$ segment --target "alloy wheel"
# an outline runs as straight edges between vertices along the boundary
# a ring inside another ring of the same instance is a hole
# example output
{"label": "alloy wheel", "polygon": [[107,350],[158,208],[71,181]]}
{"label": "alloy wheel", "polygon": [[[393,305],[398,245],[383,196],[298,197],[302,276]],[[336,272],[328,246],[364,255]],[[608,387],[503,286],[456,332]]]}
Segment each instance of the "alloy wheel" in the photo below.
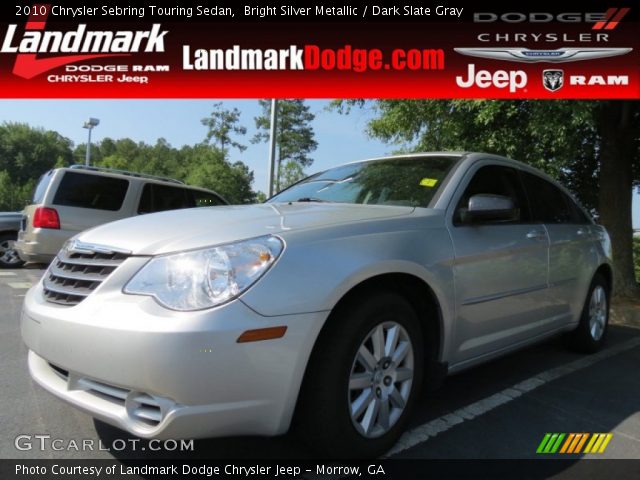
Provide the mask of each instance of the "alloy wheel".
{"label": "alloy wheel", "polygon": [[607,299],[605,290],[601,285],[597,285],[592,292],[589,304],[589,330],[593,339],[597,341],[603,336],[606,325],[607,313]]}
{"label": "alloy wheel", "polygon": [[0,262],[1,262],[7,265],[17,265],[22,262],[15,249],[15,240],[2,240],[0,243]]}
{"label": "alloy wheel", "polygon": [[351,368],[348,390],[348,403],[351,420],[358,433],[367,438],[374,438],[386,434],[400,418],[410,396],[414,374],[414,353],[412,343],[406,329],[397,322],[390,321],[379,324],[371,330],[359,347]]}

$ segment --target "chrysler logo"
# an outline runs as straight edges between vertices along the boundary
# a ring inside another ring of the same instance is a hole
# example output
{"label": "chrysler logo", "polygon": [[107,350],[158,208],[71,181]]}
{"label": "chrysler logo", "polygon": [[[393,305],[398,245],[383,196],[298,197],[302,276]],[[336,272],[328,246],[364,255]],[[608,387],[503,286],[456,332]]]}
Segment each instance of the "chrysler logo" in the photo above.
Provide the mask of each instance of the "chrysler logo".
{"label": "chrysler logo", "polygon": [[98,253],[108,255],[117,253],[126,254],[131,254],[131,251],[129,250],[102,245],[87,243],[76,240],[69,240],[64,244],[63,250],[67,255],[74,254],[82,254],[89,255]]}
{"label": "chrysler logo", "polygon": [[531,63],[543,62],[556,63],[579,61],[623,55],[632,51],[632,48],[561,48],[554,50],[537,50],[522,48],[503,48],[495,47],[493,48],[454,48],[455,51],[463,55],[492,59]]}

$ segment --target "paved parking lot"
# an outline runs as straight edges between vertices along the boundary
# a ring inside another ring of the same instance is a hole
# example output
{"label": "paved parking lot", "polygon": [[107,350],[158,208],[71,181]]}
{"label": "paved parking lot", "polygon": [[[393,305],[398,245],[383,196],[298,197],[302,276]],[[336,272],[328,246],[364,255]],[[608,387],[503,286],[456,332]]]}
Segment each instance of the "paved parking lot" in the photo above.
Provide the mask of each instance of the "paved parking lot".
{"label": "paved parking lot", "polygon": [[[435,392],[426,392],[409,430],[390,454],[394,458],[433,458],[456,459],[492,458],[540,458],[536,451],[546,433],[613,433],[605,453],[576,455],[572,458],[640,458],[640,374],[640,325],[631,316],[616,313],[616,324],[610,330],[607,348],[596,355],[584,356],[566,351],[560,340],[550,341],[447,379],[442,388]],[[0,270],[0,403],[0,458],[191,458],[247,459],[312,458],[314,452],[304,448],[289,435],[273,439],[245,438],[203,440],[194,442],[192,451],[185,452],[161,450],[152,452],[152,446],[91,418],[51,396],[29,379],[26,362],[27,351],[20,338],[19,313],[26,289],[43,274],[42,267],[32,267],[20,270]],[[32,448],[27,450],[16,449],[15,440],[19,435],[31,436]],[[94,449],[84,451],[72,447],[88,440],[93,442]],[[43,450],[36,435],[50,435]]]}

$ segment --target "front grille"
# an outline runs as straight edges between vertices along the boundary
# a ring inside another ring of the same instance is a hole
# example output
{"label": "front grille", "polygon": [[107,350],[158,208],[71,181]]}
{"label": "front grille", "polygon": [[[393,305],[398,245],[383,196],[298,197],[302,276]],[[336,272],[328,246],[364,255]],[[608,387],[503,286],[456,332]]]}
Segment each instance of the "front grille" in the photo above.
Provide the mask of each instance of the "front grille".
{"label": "front grille", "polygon": [[125,405],[126,398],[130,391],[126,389],[102,383],[87,378],[83,378],[77,382],[78,384],[85,388],[93,394],[117,404],[123,406]]}
{"label": "front grille", "polygon": [[129,417],[141,423],[151,427],[156,426],[162,421],[163,416],[159,401],[149,394],[137,392],[107,384],[86,378],[83,378],[77,383],[85,388],[87,392],[112,403],[126,408],[128,403],[127,413]]}
{"label": "front grille", "polygon": [[119,416],[125,416],[135,421],[143,427],[157,427],[175,406],[175,402],[170,399],[102,382],[70,372],[54,364],[47,362],[53,373],[65,382],[64,391],[81,390],[95,398],[119,408]]}
{"label": "front grille", "polygon": [[133,398],[132,402],[134,407],[130,413],[130,416],[135,419],[150,426],[155,426],[159,424],[163,417],[162,411],[159,402],[153,397],[147,394],[142,393]]}
{"label": "front grille", "polygon": [[91,251],[87,248],[77,251],[63,248],[54,260],[46,274],[43,284],[45,299],[50,302],[67,306],[77,305],[102,283],[129,255],[126,253],[109,251],[100,246],[100,251]]}

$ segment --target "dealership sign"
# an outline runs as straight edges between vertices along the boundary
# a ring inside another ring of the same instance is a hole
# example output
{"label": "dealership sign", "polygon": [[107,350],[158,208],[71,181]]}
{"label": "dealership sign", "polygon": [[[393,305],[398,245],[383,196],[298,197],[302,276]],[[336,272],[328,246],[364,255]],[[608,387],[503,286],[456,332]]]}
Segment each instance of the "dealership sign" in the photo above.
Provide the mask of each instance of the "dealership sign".
{"label": "dealership sign", "polygon": [[[0,96],[7,98],[49,97],[104,98],[262,98],[266,97],[365,98],[640,98],[639,57],[640,46],[634,22],[634,9],[623,6],[594,11],[531,11],[461,8],[389,8],[384,15],[364,6],[344,8],[208,7],[102,6],[67,7],[62,5],[37,4],[30,6],[0,6],[4,10],[0,23]],[[336,27],[342,33],[337,42]]]}

